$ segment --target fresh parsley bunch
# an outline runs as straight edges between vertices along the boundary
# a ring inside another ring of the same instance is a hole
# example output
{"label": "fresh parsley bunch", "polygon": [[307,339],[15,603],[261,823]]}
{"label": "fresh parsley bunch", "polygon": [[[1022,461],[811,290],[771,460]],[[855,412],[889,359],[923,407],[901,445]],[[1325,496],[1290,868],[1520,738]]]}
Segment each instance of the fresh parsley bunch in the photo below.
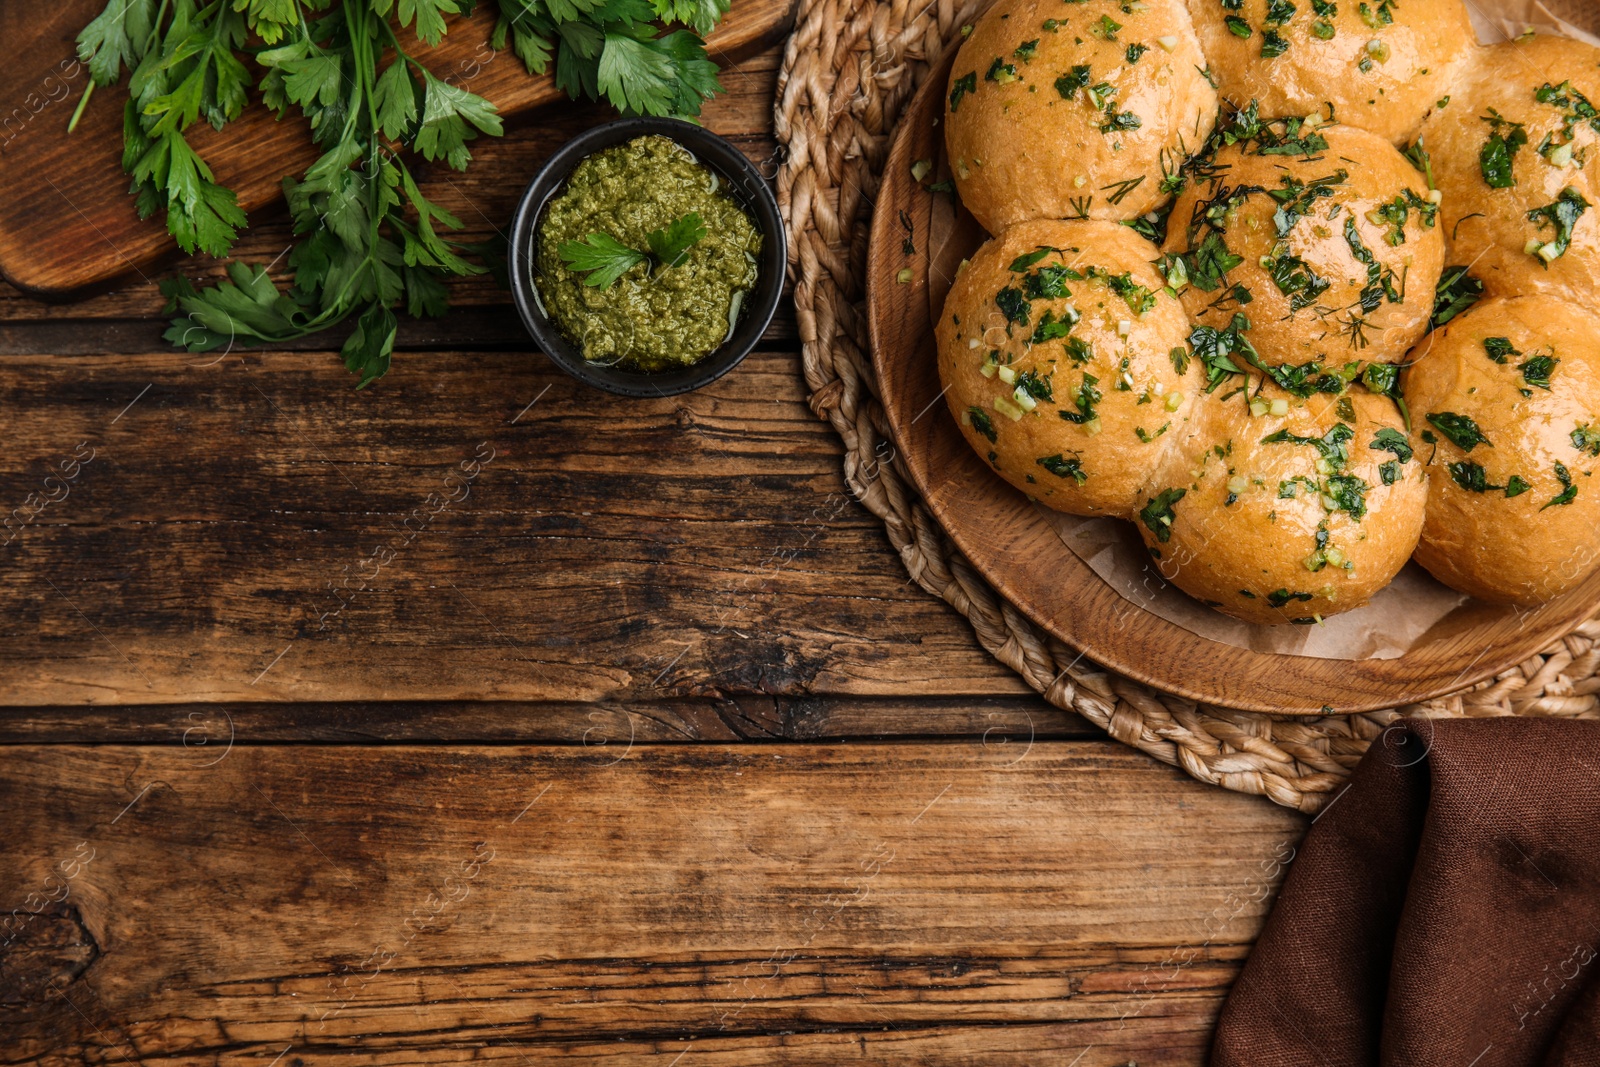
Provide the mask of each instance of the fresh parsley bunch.
{"label": "fresh parsley bunch", "polygon": [[[327,329],[354,315],[355,327],[340,353],[362,388],[388,371],[398,324],[394,309],[403,304],[412,316],[443,314],[446,277],[481,273],[500,262],[495,247],[458,242],[442,234],[462,227],[459,219],[424,196],[402,150],[464,170],[472,156],[466,144],[480,133],[500,136],[502,125],[492,102],[434,75],[406,50],[394,26],[411,27],[418,40],[435,47],[447,31],[446,16],[470,14],[477,0],[112,0],[78,37],[94,85],[108,86],[130,69],[123,160],[141,218],[163,210],[169,231],[185,251],[226,256],[247,220],[233,195],[189,144],[185,132],[202,118],[218,129],[241,115],[254,82],[247,58],[261,69],[259,97],[281,117],[298,108],[322,153],[299,180],[285,177],[284,186],[298,242],[288,256],[295,278],[286,292],[278,290],[263,267],[231,262],[227,280],[201,291],[181,277],[162,283],[176,317],[164,337],[194,353],[242,343],[280,344]],[[720,87],[700,39],[728,9],[730,0],[499,0],[500,15],[490,42],[498,50],[508,43],[532,73],[543,74],[554,60],[557,85],[574,97],[606,99],[625,112],[693,116]],[[656,19],[693,26],[658,35]]]}

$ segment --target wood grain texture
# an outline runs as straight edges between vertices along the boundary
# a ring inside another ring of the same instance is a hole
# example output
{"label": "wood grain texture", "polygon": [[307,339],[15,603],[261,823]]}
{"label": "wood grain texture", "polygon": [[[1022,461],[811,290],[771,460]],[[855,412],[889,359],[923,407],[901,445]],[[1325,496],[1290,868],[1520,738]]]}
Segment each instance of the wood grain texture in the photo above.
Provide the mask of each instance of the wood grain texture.
{"label": "wood grain texture", "polygon": [[[941,125],[952,54],[933,73],[903,116],[876,204],[867,277],[873,352],[884,410],[900,454],[929,508],[956,545],[995,589],[1047,632],[1106,667],[1167,693],[1224,707],[1281,714],[1357,712],[1402,706],[1459,691],[1513,667],[1570,632],[1600,607],[1600,572],[1567,595],[1533,609],[1494,606],[1474,601],[1446,616],[1397,659],[1340,660],[1260,652],[1207,639],[1123,597],[1062,541],[1025,496],[995,477],[964,440],[944,406],[936,363],[933,321],[958,264],[986,235],[947,195],[931,193],[910,175],[914,160],[932,160],[936,169],[929,182],[949,177]],[[903,219],[911,220],[917,252],[905,253]],[[912,270],[909,285],[898,282],[904,269]]]}
{"label": "wood grain texture", "polygon": [[9,579],[0,595],[0,690],[7,705],[379,700],[630,701],[739,694],[985,696],[1027,693],[1022,682],[982,652],[956,614],[910,584],[876,522],[842,485],[837,438],[809,411],[795,356],[759,353],[709,389],[659,402],[620,401],[585,389],[527,350],[493,355],[422,353],[403,356],[379,388],[356,393],[330,353],[10,357],[0,364],[8,447],[0,458],[0,547]]}
{"label": "wood grain texture", "polygon": [[31,832],[0,851],[7,966],[0,969],[3,1063],[303,1063],[413,1064],[491,1062],[806,1064],[818,1063],[1201,1064],[1216,1009],[1305,826],[1305,819],[1255,799],[1209,790],[1134,753],[1100,744],[1041,742],[1024,751],[975,743],[781,749],[715,746],[604,748],[283,748],[13,747],[0,750],[0,805]]}
{"label": "wood grain texture", "polygon": [[[74,37],[104,6],[103,0],[62,0],[50,5],[11,3],[0,6],[0,39],[7,42],[9,59],[0,72],[0,179],[11,190],[28,190],[0,202],[0,271],[13,285],[40,295],[62,296],[120,275],[139,274],[178,254],[161,218],[139,221],[127,192],[128,180],[120,164],[124,84],[92,101],[74,134],[66,133],[67,121],[88,80],[87,68],[75,60]],[[278,202],[284,175],[296,176],[317,157],[306,123],[296,117],[279,122],[257,101],[236,121],[219,132],[202,123],[192,128],[191,145],[211,166],[219,182],[235,190],[241,207],[251,214]],[[456,20],[437,50],[418,44],[413,54],[438,76],[449,78],[494,102],[507,119],[522,116],[547,105],[572,107],[551,76],[532,77],[509,50],[496,54],[485,45],[498,9],[485,3],[471,17]],[[792,19],[792,1],[737,4],[707,42],[710,53],[722,63],[732,63],[781,39]],[[472,145],[475,157],[488,139],[481,138]],[[429,169],[457,177],[442,164]]]}
{"label": "wood grain texture", "polygon": [[1050,705],[1032,694],[997,697],[786,695],[736,693],[713,697],[682,697],[633,702],[556,703],[516,701],[221,702],[161,705],[33,706],[0,707],[0,744],[94,741],[222,747],[229,738],[259,743],[319,742],[413,744],[440,742],[608,744],[630,741],[642,744],[713,742],[819,742],[862,739],[956,739],[1023,748],[1032,742],[1068,739],[1104,740],[1104,732],[1078,715]]}

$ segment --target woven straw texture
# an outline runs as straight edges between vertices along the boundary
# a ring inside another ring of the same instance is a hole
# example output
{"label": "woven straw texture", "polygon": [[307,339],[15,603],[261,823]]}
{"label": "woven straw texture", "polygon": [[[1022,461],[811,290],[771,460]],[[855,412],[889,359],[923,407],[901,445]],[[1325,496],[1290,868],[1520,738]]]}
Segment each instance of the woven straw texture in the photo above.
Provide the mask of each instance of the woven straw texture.
{"label": "woven straw texture", "polygon": [[1315,813],[1335,795],[1370,744],[1399,738],[1388,729],[1399,717],[1548,716],[1600,719],[1600,617],[1590,620],[1542,654],[1473,689],[1424,704],[1350,716],[1278,717],[1195,704],[1100,669],[1038,628],[993,590],[945,536],[898,464],[877,394],[867,332],[864,277],[871,210],[897,118],[933,66],[983,5],[979,0],[802,0],[777,87],[776,128],[780,143],[779,198],[791,236],[791,267],[811,408],[836,429],[845,444],[844,475],[853,492],[883,523],[912,579],[966,616],[983,646],[1055,705],[1079,713],[1115,737],[1214,786],[1266,796],[1284,806]]}

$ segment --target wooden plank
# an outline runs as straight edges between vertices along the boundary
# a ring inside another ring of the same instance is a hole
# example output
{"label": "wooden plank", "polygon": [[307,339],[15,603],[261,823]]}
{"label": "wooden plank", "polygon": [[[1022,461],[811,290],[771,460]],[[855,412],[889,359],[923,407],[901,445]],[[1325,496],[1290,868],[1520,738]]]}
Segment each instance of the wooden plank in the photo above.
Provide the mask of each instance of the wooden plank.
{"label": "wooden plank", "polygon": [[195,357],[170,352],[120,357],[14,356],[0,364],[0,405],[7,414],[7,448],[0,460],[0,537],[9,579],[0,595],[0,688],[8,705],[394,700],[629,701],[739,694],[986,696],[1028,693],[1021,681],[981,651],[963,618],[910,583],[877,522],[843,486],[837,437],[808,410],[795,356],[760,353],[709,389],[660,401],[625,401],[584,389],[536,355],[407,354],[378,387],[358,393],[332,354],[256,353]]}
{"label": "wooden plank", "polygon": [[975,743],[826,746],[638,746],[618,753],[579,748],[234,747],[218,756],[198,748],[30,747],[0,749],[0,803],[10,815],[0,858],[0,884],[13,902],[0,997],[10,1062],[258,1062],[367,1064],[493,1062],[828,1063],[1066,1063],[1091,1044],[1079,1064],[1198,1064],[1221,998],[1259,924],[1307,820],[1257,799],[1209,789],[1114,743],[1046,742],[1015,758]]}
{"label": "wooden plank", "polygon": [[1013,754],[1038,741],[1105,737],[1101,729],[1032,695],[993,698],[812,696],[799,698],[746,693],[719,699],[683,698],[626,704],[607,701],[585,704],[496,702],[222,703],[158,705],[0,707],[0,744],[68,742],[177,744],[218,748],[235,738],[259,742],[423,743],[428,742],[527,742],[584,744],[764,741],[819,741],[867,738],[962,738],[993,746],[1013,745]]}
{"label": "wooden plank", "polygon": [[[121,167],[124,86],[90,102],[75,133],[66,133],[67,120],[88,81],[87,67],[75,60],[74,36],[105,6],[103,0],[60,0],[46,9],[17,3],[0,6],[0,38],[12,48],[6,66],[0,69],[0,97],[11,110],[0,117],[0,177],[8,187],[35,190],[33,195],[0,200],[0,270],[15,286],[38,293],[63,295],[117,276],[145,272],[175,251],[162,219],[139,220],[126,193],[128,180]],[[280,200],[282,176],[302,172],[317,156],[306,124],[298,118],[279,122],[253,97],[256,104],[220,132],[199,123],[189,133],[191,144],[211,166],[219,182],[235,190],[246,213],[256,212]],[[435,73],[492,100],[508,118],[568,102],[551,75],[531,77],[509,50],[496,54],[486,43],[499,9],[485,3],[472,17],[455,22],[437,50],[419,44],[412,53]],[[766,0],[737,4],[707,43],[722,63],[731,63],[780,41],[792,20],[792,0]]]}

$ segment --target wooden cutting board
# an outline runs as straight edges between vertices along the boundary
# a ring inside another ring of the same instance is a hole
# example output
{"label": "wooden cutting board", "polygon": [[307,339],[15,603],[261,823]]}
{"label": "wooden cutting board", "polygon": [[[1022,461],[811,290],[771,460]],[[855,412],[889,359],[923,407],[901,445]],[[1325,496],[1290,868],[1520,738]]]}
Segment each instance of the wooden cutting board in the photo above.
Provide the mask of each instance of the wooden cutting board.
{"label": "wooden cutting board", "polygon": [[[115,87],[96,90],[74,134],[67,134],[67,123],[89,81],[87,67],[76,60],[75,35],[104,8],[104,0],[0,4],[0,38],[9,54],[0,68],[0,184],[9,194],[0,198],[0,276],[35,296],[61,298],[181,255],[160,218],[138,219],[120,161],[126,77]],[[278,122],[254,95],[245,115],[219,132],[201,122],[191,129],[191,142],[249,214],[280,200],[282,176],[297,175],[316,158],[306,123],[298,118]],[[508,121],[568,98],[555,87],[552,76],[532,77],[509,49],[495,54],[486,43],[497,14],[494,4],[483,4],[471,18],[454,20],[439,49],[418,45],[414,52],[433,72],[493,101]],[[712,57],[725,66],[777,41],[792,23],[794,2],[760,3],[737,2],[707,43]]]}

